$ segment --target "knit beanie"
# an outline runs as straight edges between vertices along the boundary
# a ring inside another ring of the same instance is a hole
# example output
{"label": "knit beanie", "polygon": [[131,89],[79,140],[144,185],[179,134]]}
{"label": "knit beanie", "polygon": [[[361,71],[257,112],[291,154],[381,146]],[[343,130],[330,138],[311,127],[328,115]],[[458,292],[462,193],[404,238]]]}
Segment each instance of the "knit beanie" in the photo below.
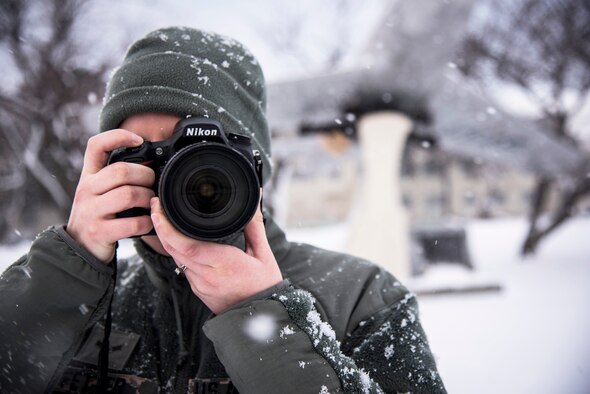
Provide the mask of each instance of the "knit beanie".
{"label": "knit beanie", "polygon": [[265,183],[270,177],[271,168],[270,155],[270,135],[265,114],[266,98],[264,76],[257,61],[247,48],[235,40],[216,34],[185,27],[170,27],[151,32],[130,46],[121,65],[113,72],[108,83],[100,116],[100,132],[116,128],[127,118],[135,114],[148,112],[176,114],[181,117],[196,116],[219,120],[225,132],[245,135],[251,138],[253,149],[258,149],[263,159],[263,177]]}

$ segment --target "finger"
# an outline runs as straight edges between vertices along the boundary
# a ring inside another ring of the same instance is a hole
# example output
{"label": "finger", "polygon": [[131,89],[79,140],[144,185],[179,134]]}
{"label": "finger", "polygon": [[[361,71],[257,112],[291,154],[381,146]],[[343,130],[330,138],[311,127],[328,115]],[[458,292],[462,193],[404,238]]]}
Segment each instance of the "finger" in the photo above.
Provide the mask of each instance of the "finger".
{"label": "finger", "polygon": [[144,139],[130,131],[122,129],[116,129],[97,134],[89,139],[84,157],[84,166],[82,172],[84,174],[95,174],[106,165],[108,158],[110,152],[121,147],[133,147],[141,145]]}
{"label": "finger", "polygon": [[147,215],[143,215],[145,216],[140,216],[128,218],[121,218],[115,219],[110,221],[109,228],[114,228],[113,233],[120,231],[120,233],[116,236],[117,240],[118,240],[135,236],[145,235],[151,231],[153,227],[153,225],[150,219]]}
{"label": "finger", "polygon": [[150,199],[154,197],[155,193],[151,188],[136,186],[131,186],[125,185],[112,190],[96,198],[95,209],[97,214],[101,217],[107,217],[131,208],[150,208]]}
{"label": "finger", "polygon": [[254,216],[244,229],[244,234],[247,248],[246,252],[256,257],[263,256],[267,256],[269,252],[272,254],[266,234],[266,228],[265,230],[264,220],[260,205],[259,206]]}
{"label": "finger", "polygon": [[180,266],[184,265],[186,267],[185,274],[188,278],[194,281],[201,282],[210,282],[210,278],[214,276],[215,272],[214,268],[206,265],[196,263],[189,258],[185,257],[181,257],[174,260],[177,265]]}
{"label": "finger", "polygon": [[151,220],[147,215],[141,216],[126,218],[120,218],[104,221],[99,226],[96,230],[106,237],[107,242],[113,243],[123,239],[135,236],[147,234],[153,227]]}
{"label": "finger", "polygon": [[206,296],[211,293],[213,286],[206,278],[211,275],[212,268],[205,266],[198,265],[194,265],[191,270],[187,268],[185,274],[193,292],[198,296]]}
{"label": "finger", "polygon": [[91,189],[92,193],[96,195],[100,195],[123,185],[130,185],[148,187],[152,187],[155,180],[155,172],[150,168],[140,164],[120,162],[118,162],[101,169],[93,178]]}
{"label": "finger", "polygon": [[181,256],[189,258],[194,263],[208,265],[214,267],[218,266],[234,259],[236,253],[243,253],[236,247],[229,245],[224,245],[211,242],[202,241],[188,237],[175,229],[164,214],[159,198],[155,197],[151,199],[151,215],[157,235],[166,251],[174,256]]}
{"label": "finger", "polygon": [[202,242],[186,236],[174,228],[167,218],[161,206],[159,198],[155,197],[151,199],[151,216],[154,227],[159,238],[167,252],[173,255],[176,254],[180,254],[184,256],[192,256],[196,255],[198,250],[202,243]]}

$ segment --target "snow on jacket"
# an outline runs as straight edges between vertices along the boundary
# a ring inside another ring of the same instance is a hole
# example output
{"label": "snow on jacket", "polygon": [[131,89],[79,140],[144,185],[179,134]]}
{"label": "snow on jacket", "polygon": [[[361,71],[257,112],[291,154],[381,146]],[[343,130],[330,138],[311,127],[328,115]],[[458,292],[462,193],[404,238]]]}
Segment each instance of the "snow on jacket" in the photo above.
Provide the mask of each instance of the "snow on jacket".
{"label": "snow on jacket", "polygon": [[320,249],[309,245],[288,242],[279,227],[269,217],[266,226],[269,241],[286,281],[216,316],[193,294],[184,276],[176,276],[172,259],[154,253],[140,241],[135,242],[139,254],[128,260],[119,260],[115,287],[113,267],[102,264],[68,235],[62,227],[53,227],[41,233],[33,243],[29,252],[6,270],[0,278],[0,392],[21,393],[91,391],[97,381],[95,373],[104,317],[109,300],[113,299],[109,365],[113,387],[132,387],[140,392],[333,393],[339,392],[356,393],[446,393],[420,322],[416,298],[390,274],[376,265],[352,256]]}

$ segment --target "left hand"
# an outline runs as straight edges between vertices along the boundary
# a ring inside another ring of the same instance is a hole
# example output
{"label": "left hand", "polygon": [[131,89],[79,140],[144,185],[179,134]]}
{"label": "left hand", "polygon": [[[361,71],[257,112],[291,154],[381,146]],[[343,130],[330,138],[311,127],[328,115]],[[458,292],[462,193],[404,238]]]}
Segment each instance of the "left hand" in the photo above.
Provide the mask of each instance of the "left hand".
{"label": "left hand", "polygon": [[165,216],[158,197],[153,197],[151,201],[151,217],[158,237],[165,250],[171,255],[178,266],[185,265],[187,268],[185,273],[194,294],[202,300],[213,313],[219,314],[242,301],[281,282],[283,278],[266,236],[262,213],[259,207],[252,220],[246,225],[244,232],[246,243],[246,251],[233,246],[197,240],[186,236],[175,229]]}

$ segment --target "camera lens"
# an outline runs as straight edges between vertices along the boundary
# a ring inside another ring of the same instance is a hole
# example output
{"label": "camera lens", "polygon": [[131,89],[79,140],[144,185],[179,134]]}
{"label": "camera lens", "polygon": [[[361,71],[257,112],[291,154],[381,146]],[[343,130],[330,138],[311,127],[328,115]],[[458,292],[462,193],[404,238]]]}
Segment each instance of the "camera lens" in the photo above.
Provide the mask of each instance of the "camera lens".
{"label": "camera lens", "polygon": [[194,172],[191,176],[188,177],[183,188],[182,194],[188,207],[198,214],[209,215],[217,214],[229,205],[232,194],[232,184],[229,177],[222,170],[213,168],[205,168]]}
{"label": "camera lens", "polygon": [[158,192],[165,212],[169,220],[179,231],[193,238],[207,240],[220,240],[240,231],[252,218],[258,206],[260,194],[260,185],[252,163],[241,153],[226,145],[208,142],[190,145],[182,149],[169,160],[161,174]]}

